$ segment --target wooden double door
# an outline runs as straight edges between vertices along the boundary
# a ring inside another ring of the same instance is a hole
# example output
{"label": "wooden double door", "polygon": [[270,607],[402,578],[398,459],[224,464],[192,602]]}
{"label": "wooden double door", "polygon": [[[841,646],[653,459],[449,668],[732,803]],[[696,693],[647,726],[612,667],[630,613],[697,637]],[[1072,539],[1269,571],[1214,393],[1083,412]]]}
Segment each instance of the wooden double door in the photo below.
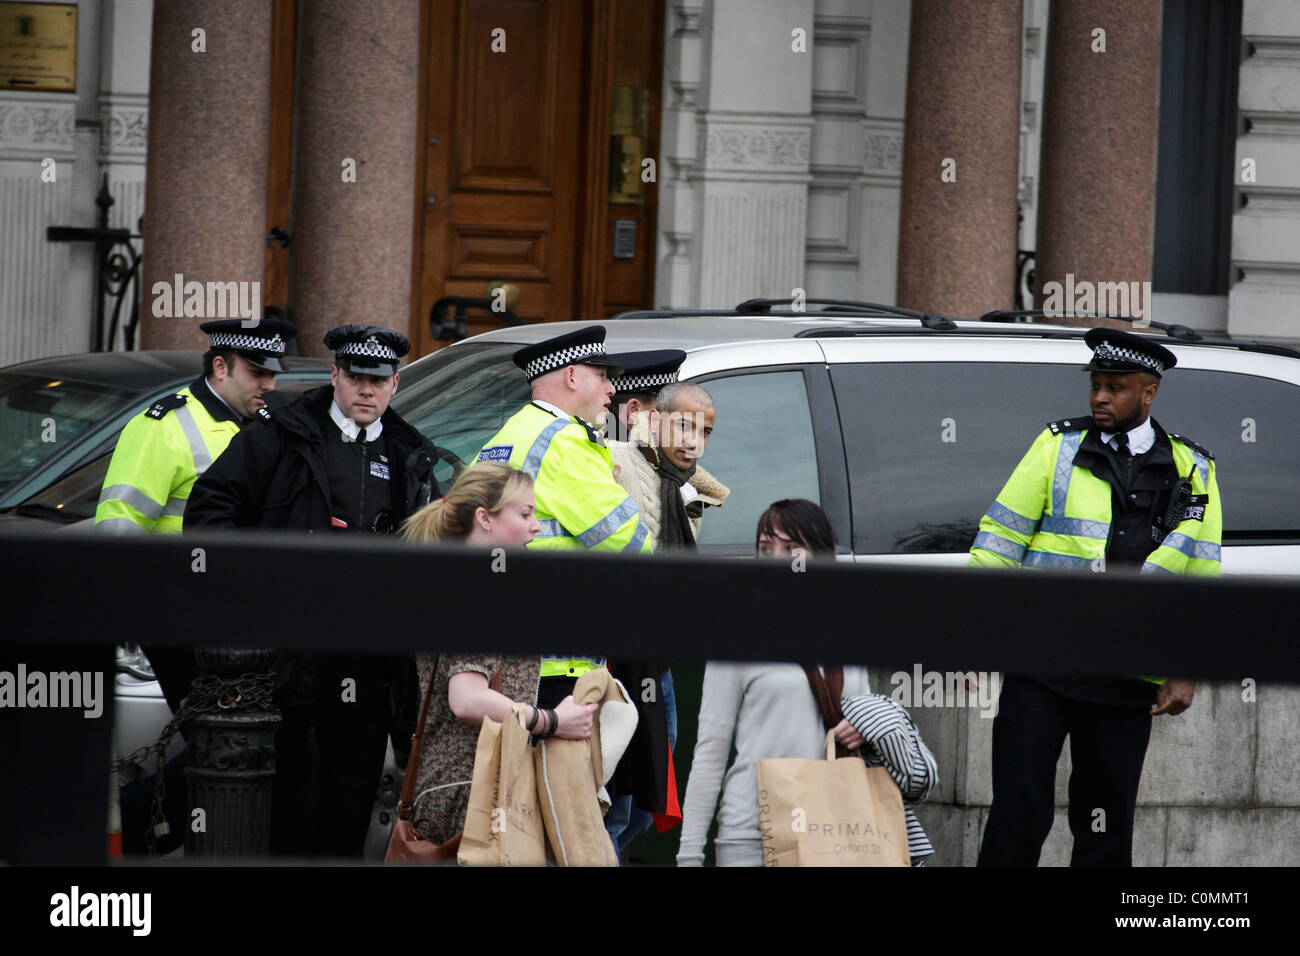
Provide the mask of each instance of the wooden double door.
{"label": "wooden double door", "polygon": [[[511,282],[519,294],[513,310],[526,321],[598,320],[623,309],[652,306],[659,91],[662,74],[663,0],[425,0],[422,18],[424,69],[411,325],[412,339],[421,355],[442,346],[429,332],[429,310],[440,296],[486,297],[493,282]],[[469,335],[501,326],[489,313],[470,312]],[[654,161],[653,178],[646,181],[641,155]]]}

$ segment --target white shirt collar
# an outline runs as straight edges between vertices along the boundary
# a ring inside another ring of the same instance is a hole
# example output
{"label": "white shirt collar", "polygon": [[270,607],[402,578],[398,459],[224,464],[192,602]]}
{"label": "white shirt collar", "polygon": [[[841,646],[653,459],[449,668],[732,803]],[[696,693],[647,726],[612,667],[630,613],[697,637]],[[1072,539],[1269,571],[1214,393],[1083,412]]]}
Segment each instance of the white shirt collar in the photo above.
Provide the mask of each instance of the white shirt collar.
{"label": "white shirt collar", "polygon": [[[339,428],[343,435],[343,441],[348,442],[356,441],[361,426],[343,414],[336,401],[332,399],[330,407],[330,417]],[[371,442],[379,438],[382,433],[382,419],[377,419],[365,427],[366,433],[365,439],[367,443]]]}
{"label": "white shirt collar", "polygon": [[[1156,437],[1149,417],[1142,423],[1127,432],[1129,450],[1134,455],[1143,454],[1153,446]],[[1102,430],[1100,434],[1100,438],[1103,444],[1109,444],[1111,440],[1117,433]]]}
{"label": "white shirt collar", "polygon": [[566,419],[576,417],[553,404],[539,399],[532,399],[534,404],[550,412],[558,417]]}

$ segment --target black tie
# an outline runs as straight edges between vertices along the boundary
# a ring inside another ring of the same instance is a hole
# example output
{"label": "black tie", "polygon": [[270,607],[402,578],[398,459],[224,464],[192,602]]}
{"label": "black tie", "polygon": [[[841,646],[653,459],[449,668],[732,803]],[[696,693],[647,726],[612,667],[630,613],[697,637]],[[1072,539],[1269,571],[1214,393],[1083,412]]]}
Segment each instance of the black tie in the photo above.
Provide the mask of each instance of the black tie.
{"label": "black tie", "polygon": [[1115,443],[1116,449],[1122,458],[1127,458],[1131,456],[1126,433],[1120,433],[1115,436]]}
{"label": "black tie", "polygon": [[357,435],[355,441],[359,443],[364,443],[366,439],[366,427],[359,427]]}

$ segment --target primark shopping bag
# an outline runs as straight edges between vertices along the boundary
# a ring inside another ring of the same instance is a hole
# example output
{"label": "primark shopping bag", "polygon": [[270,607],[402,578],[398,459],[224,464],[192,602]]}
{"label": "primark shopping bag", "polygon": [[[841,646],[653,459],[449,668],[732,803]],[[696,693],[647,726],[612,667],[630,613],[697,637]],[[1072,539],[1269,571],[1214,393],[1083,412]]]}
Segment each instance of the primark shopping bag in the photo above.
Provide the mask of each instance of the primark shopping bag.
{"label": "primark shopping bag", "polygon": [[869,768],[859,754],[836,759],[834,733],[827,731],[825,760],[790,758],[760,760],[757,764],[759,819],[765,866],[909,866],[906,820],[899,787],[883,767]]}
{"label": "primark shopping bag", "polygon": [[515,712],[503,725],[484,716],[477,747],[464,831],[458,855],[458,862],[465,865],[546,865],[546,837],[538,801],[534,757],[520,711],[517,706]]}

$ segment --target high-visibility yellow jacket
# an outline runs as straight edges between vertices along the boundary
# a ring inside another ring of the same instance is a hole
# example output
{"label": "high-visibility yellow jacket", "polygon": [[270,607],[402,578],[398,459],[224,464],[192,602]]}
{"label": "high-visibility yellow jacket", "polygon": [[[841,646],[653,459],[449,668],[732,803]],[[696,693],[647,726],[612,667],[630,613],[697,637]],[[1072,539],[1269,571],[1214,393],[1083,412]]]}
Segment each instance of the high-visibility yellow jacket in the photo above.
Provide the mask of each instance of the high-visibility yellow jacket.
{"label": "high-visibility yellow jacket", "polygon": [[477,460],[503,463],[533,476],[537,516],[543,531],[528,545],[532,548],[550,550],[586,550],[652,553],[653,545],[648,529],[632,499],[613,477],[611,454],[598,434],[574,415],[564,419],[532,402],[522,407],[482,449]]}
{"label": "high-visibility yellow jacket", "polygon": [[[1111,528],[1111,485],[1074,461],[1088,429],[1075,427],[1068,421],[1052,423],[1038,436],[980,522],[980,529],[972,546],[968,566],[1066,569],[1104,571],[1104,559]],[[1222,515],[1213,456],[1174,434],[1161,439],[1163,431],[1157,429],[1157,440],[1168,440],[1179,476],[1191,475],[1193,497],[1181,522],[1143,562],[1141,572],[1216,576],[1220,575]],[[1147,681],[1161,685],[1166,679],[1146,676]]]}
{"label": "high-visibility yellow jacket", "polygon": [[[970,566],[1102,570],[1111,526],[1111,484],[1073,462],[1088,429],[1071,429],[1069,422],[1052,424],[1038,436],[980,522],[980,530],[971,549]],[[1141,571],[1213,576],[1220,575],[1222,515],[1213,456],[1175,435],[1168,435],[1175,466],[1180,476],[1191,474],[1193,500],[1181,522],[1145,560]]]}
{"label": "high-visibility yellow jacket", "polygon": [[196,480],[225,449],[240,427],[239,419],[212,394],[202,377],[176,394],[160,400],[132,420],[123,428],[110,463],[95,514],[95,530],[112,533],[180,533],[187,499]]}

